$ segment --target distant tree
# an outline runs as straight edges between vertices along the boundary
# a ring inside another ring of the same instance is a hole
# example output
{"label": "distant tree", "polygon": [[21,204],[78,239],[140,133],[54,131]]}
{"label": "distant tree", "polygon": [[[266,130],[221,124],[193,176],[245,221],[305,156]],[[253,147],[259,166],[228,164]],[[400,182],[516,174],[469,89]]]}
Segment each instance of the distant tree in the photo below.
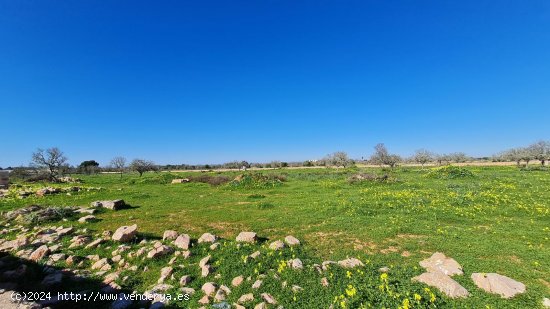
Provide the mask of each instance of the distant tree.
{"label": "distant tree", "polygon": [[289,166],[288,162],[281,162],[281,167],[284,168],[288,167]]}
{"label": "distant tree", "polygon": [[87,161],[80,162],[82,163],[78,166],[79,171],[82,173],[91,174],[91,173],[95,173],[98,171],[99,163],[94,160],[87,160]]}
{"label": "distant tree", "polygon": [[126,166],[126,158],[119,156],[114,158],[113,158],[110,163],[111,167],[119,171],[120,175],[120,178],[122,178],[122,175],[124,170]]}
{"label": "distant tree", "polygon": [[457,163],[462,163],[467,161],[468,159],[467,155],[465,153],[461,152],[457,152],[449,154],[449,159]]}
{"label": "distant tree", "polygon": [[433,161],[433,160],[435,156],[434,154],[424,149],[419,149],[418,151],[417,149],[413,157],[413,160],[418,163],[422,165],[422,168],[424,168],[424,165],[429,162]]}
{"label": "distant tree", "polygon": [[304,161],[303,164],[303,166],[307,167],[311,167],[314,166],[313,162],[309,160],[308,161]]}
{"label": "distant tree", "polygon": [[550,160],[550,141],[543,141],[541,140],[529,146],[527,150],[535,160],[539,160],[540,161],[542,166],[544,166],[546,161],[546,160]]}
{"label": "distant tree", "polygon": [[339,151],[326,156],[323,160],[324,160],[326,165],[328,166],[332,166],[339,167],[341,166],[345,168],[349,166],[353,163],[349,158],[346,152],[340,151]]}
{"label": "distant tree", "polygon": [[533,160],[534,159],[534,155],[531,149],[527,148],[519,148],[518,150],[518,154],[521,159],[521,160],[525,161],[526,165],[527,167],[529,163],[529,162]]}
{"label": "distant tree", "polygon": [[371,156],[370,161],[375,164],[382,165],[387,165],[393,168],[400,162],[402,161],[401,157],[395,154],[390,154],[387,149],[383,143],[380,143],[375,146],[375,153]]}
{"label": "distant tree", "polygon": [[280,168],[282,167],[282,163],[280,161],[274,160],[275,161],[271,161],[266,167],[276,168]]}
{"label": "distant tree", "polygon": [[57,181],[59,176],[60,168],[65,165],[65,164],[68,159],[60,149],[56,147],[52,147],[45,150],[39,148],[32,154],[32,158],[31,165],[37,168],[42,169],[47,169],[48,177],[50,181]]}
{"label": "distant tree", "polygon": [[134,159],[130,164],[129,166],[132,171],[135,171],[139,173],[140,177],[141,177],[144,172],[151,171],[157,171],[158,169],[154,162],[141,159]]}

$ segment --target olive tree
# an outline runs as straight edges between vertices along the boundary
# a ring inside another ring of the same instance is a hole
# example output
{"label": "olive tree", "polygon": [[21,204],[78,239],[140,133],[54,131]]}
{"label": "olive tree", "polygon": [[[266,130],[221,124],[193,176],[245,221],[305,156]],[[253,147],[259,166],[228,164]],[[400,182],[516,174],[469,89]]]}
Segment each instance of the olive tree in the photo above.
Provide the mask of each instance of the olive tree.
{"label": "olive tree", "polygon": [[130,164],[129,166],[131,170],[138,172],[140,176],[141,177],[144,172],[151,171],[157,171],[158,169],[154,162],[141,159],[134,159]]}
{"label": "olive tree", "polygon": [[413,160],[418,163],[422,165],[422,167],[423,169],[425,164],[434,160],[435,155],[429,151],[424,149],[418,149],[420,150],[416,150],[415,154],[413,156]]}
{"label": "olive tree", "polygon": [[126,165],[126,158],[119,156],[114,158],[113,158],[110,163],[111,167],[119,171],[120,172],[120,176],[122,179],[122,175]]}
{"label": "olive tree", "polygon": [[47,170],[49,181],[57,181],[59,176],[60,170],[66,163],[68,159],[60,149],[56,147],[52,147],[45,150],[39,148],[32,154],[32,158],[31,165],[37,168]]}

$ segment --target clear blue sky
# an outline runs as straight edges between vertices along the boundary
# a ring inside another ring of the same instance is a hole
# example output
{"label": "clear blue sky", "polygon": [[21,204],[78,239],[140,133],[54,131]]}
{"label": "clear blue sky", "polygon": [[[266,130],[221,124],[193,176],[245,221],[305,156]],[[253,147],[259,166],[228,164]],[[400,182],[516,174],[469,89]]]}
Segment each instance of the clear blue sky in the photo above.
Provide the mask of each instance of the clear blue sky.
{"label": "clear blue sky", "polygon": [[34,149],[59,146],[74,165],[91,158],[105,165],[114,156],[151,159],[159,163],[219,163],[233,160],[268,161],[276,159],[286,161],[313,159],[338,150],[346,151],[354,158],[371,155],[374,144],[384,142],[392,152],[407,155],[422,147],[438,152],[462,151],[475,156],[488,155],[508,147],[523,145],[550,136],[550,1],[241,1],[46,1],[0,0],[0,106],[1,122],[0,166],[27,164]]}

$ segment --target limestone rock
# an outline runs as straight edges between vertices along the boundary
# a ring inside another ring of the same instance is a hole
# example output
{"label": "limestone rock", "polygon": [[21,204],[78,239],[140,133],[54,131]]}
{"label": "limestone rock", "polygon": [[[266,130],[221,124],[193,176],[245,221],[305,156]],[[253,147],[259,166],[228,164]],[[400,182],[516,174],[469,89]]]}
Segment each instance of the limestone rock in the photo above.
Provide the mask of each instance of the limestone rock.
{"label": "limestone rock", "polygon": [[350,258],[336,262],[342,267],[345,268],[353,268],[361,266],[365,266],[364,265],[359,259],[353,258]]}
{"label": "limestone rock", "polygon": [[172,275],[173,271],[173,268],[171,267],[165,267],[161,269],[161,274],[159,280],[158,278],[158,283],[164,283],[165,280]]}
{"label": "limestone rock", "polygon": [[237,302],[240,304],[241,304],[253,301],[254,299],[254,295],[251,293],[246,293],[248,294],[243,294],[238,300]]}
{"label": "limestone rock", "polygon": [[297,258],[288,261],[288,266],[292,268],[293,269],[301,269],[303,268],[303,264],[301,260]]}
{"label": "limestone rock", "polygon": [[236,241],[239,242],[255,243],[257,240],[257,234],[254,232],[240,232],[238,236],[236,237]]}
{"label": "limestone rock", "polygon": [[285,246],[285,245],[281,240],[277,240],[273,242],[269,245],[269,248],[272,250],[280,250],[284,248]]}
{"label": "limestone rock", "polygon": [[190,236],[186,234],[182,234],[178,236],[177,235],[176,241],[175,239],[174,245],[179,248],[186,250],[188,250],[190,246],[191,240]]}
{"label": "limestone rock", "polygon": [[293,236],[289,235],[287,236],[286,236],[284,240],[289,246],[293,246],[300,245],[300,241],[296,238]]}
{"label": "limestone rock", "polygon": [[96,201],[91,203],[92,208],[93,207],[101,207],[106,208],[112,210],[118,210],[124,208],[127,204],[123,201],[125,200],[118,199],[116,200]]}
{"label": "limestone rock", "polygon": [[244,279],[243,276],[238,276],[234,278],[233,277],[232,283],[231,281],[232,286],[236,287],[240,285],[240,283],[241,285]]}
{"label": "limestone rock", "polygon": [[130,241],[136,236],[137,232],[137,226],[135,223],[134,225],[128,226],[123,226],[117,229],[113,235],[111,239],[115,241],[126,242]]}
{"label": "limestone rock", "polygon": [[185,276],[182,276],[179,282],[180,286],[183,286],[181,287],[188,285],[191,281],[191,276],[187,275],[183,275]]}
{"label": "limestone rock", "polygon": [[444,274],[449,276],[458,275],[462,275],[463,273],[461,265],[455,260],[451,258],[447,257],[442,253],[436,252],[429,258],[419,262],[420,266],[426,269],[427,272],[434,272],[438,271]]}
{"label": "limestone rock", "polygon": [[454,298],[464,298],[469,296],[469,292],[457,282],[442,272],[438,271],[433,272],[427,272],[413,278],[412,279],[413,281],[417,281],[428,285],[436,288],[449,297]]}
{"label": "limestone rock", "polygon": [[163,235],[163,240],[175,240],[178,236],[178,235],[177,231],[171,230],[166,230]]}
{"label": "limestone rock", "polygon": [[50,249],[45,245],[43,245],[41,246],[31,253],[30,258],[30,260],[34,261],[38,261],[50,253]]}
{"label": "limestone rock", "polygon": [[205,233],[198,239],[198,243],[204,243],[202,242],[209,243],[214,243],[217,239],[218,238],[214,235],[210,233]]}
{"label": "limestone rock", "polygon": [[170,247],[165,245],[161,245],[161,246],[155,248],[148,252],[147,257],[150,258],[157,258],[172,253],[174,250]]}
{"label": "limestone rock", "polygon": [[524,293],[526,289],[525,285],[508,277],[495,273],[472,273],[471,278],[478,287],[484,290],[489,293],[498,294],[503,298],[511,298],[518,294]]}
{"label": "limestone rock", "polygon": [[272,295],[271,295],[267,293],[262,293],[261,296],[266,302],[270,304],[275,305],[277,304],[277,302]]}
{"label": "limestone rock", "polygon": [[210,296],[214,295],[215,292],[217,287],[215,283],[211,282],[208,282],[202,285],[201,290],[206,294],[204,295]]}

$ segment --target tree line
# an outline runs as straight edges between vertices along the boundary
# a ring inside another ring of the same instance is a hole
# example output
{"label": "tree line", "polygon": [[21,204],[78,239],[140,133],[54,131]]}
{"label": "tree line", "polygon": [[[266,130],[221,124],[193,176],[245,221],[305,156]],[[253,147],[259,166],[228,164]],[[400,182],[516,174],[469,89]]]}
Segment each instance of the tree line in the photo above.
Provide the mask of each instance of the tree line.
{"label": "tree line", "polygon": [[[68,174],[92,174],[100,172],[117,172],[122,177],[123,173],[130,171],[136,172],[141,176],[146,172],[168,170],[207,170],[230,169],[267,168],[303,167],[321,166],[328,167],[349,167],[358,163],[379,165],[393,168],[403,163],[414,163],[419,164],[423,167],[427,164],[441,164],[460,163],[480,160],[480,158],[471,158],[461,151],[447,154],[438,154],[425,149],[416,150],[412,156],[404,158],[396,154],[390,153],[383,143],[379,143],[374,148],[374,153],[367,159],[351,159],[346,152],[341,151],[335,152],[317,160],[310,160],[302,162],[288,162],[274,161],[267,163],[250,163],[246,161],[235,161],[219,164],[189,165],[185,164],[173,165],[157,165],[153,161],[136,158],[128,163],[127,158],[120,156],[115,157],[105,166],[101,167],[96,160],[87,160],[82,162],[77,166],[69,166],[68,159],[62,151],[56,147],[45,149],[38,149],[32,153],[31,162],[28,167],[9,168],[14,174],[24,178],[32,178],[38,180],[58,181],[60,176]],[[543,167],[550,158],[550,141],[539,141],[527,146],[508,149],[494,155],[490,158],[481,158],[495,162],[516,162],[518,166],[523,162],[527,165],[532,161],[539,161]]]}

